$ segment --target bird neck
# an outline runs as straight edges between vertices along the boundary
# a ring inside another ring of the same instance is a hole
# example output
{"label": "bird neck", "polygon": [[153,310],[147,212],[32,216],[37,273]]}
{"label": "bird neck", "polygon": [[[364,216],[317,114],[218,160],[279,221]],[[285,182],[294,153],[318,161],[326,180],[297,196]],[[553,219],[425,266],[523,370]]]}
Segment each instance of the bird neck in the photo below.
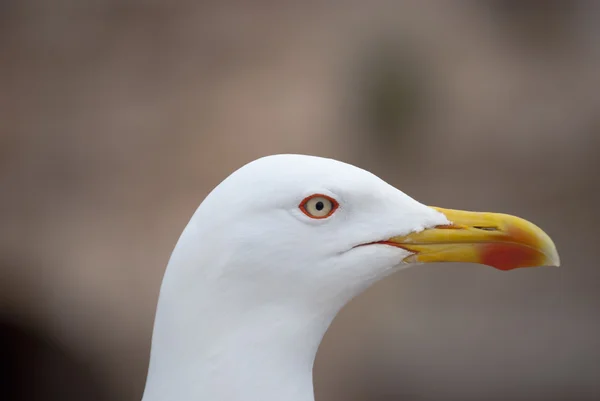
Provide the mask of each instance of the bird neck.
{"label": "bird neck", "polygon": [[151,359],[143,401],[314,401],[312,370],[316,353],[323,336],[337,312],[343,305],[330,309],[263,299],[257,301],[229,283],[213,282],[195,283],[191,289],[188,281],[171,281],[165,276],[158,305],[152,342]]}

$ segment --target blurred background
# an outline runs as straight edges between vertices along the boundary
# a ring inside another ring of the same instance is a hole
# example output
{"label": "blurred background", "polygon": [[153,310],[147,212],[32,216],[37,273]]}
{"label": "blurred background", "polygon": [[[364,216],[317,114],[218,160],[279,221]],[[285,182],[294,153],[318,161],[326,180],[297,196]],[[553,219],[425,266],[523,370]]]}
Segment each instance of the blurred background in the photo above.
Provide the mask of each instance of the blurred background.
{"label": "blurred background", "polygon": [[144,386],[157,296],[166,263],[184,225],[207,193],[231,172],[255,158],[274,153],[305,153],[336,158],[368,169],[424,203],[436,206],[516,214],[537,223],[553,237],[561,254],[562,268],[525,269],[506,273],[475,265],[435,265],[409,269],[376,285],[346,307],[330,327],[317,357],[314,380],[317,401],[468,401],[472,400],[551,401],[600,400],[600,269],[598,265],[600,214],[600,2],[512,0],[446,1],[252,2],[220,2],[108,0],[0,1],[0,397],[2,401],[140,400]]}

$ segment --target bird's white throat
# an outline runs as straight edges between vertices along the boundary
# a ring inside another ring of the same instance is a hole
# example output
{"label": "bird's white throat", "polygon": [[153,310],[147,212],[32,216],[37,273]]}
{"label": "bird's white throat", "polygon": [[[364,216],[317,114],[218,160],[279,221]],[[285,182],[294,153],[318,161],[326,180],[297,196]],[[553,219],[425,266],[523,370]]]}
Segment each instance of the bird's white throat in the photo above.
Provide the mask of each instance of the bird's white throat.
{"label": "bird's white throat", "polygon": [[[334,292],[328,297],[308,301],[302,297],[285,297],[285,292],[294,291],[293,286],[275,291],[260,291],[261,280],[240,280],[238,276],[231,277],[222,273],[233,266],[223,266],[231,261],[226,257],[220,259],[218,252],[199,254],[191,251],[202,239],[193,227],[188,227],[182,236],[172,256],[163,281],[155,322],[150,365],[143,401],[196,401],[201,400],[224,401],[313,401],[313,365],[316,353],[324,334],[337,313],[352,297],[367,287],[374,278],[362,280],[342,291]],[[204,266],[200,278],[193,266]]]}

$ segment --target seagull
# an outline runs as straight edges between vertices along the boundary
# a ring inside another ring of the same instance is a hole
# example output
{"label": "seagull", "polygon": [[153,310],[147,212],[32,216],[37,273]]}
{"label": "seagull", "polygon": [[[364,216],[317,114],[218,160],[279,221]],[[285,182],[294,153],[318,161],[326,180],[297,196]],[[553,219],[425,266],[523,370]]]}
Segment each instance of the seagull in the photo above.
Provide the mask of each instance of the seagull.
{"label": "seagull", "polygon": [[332,159],[303,155],[279,154],[254,160],[234,172],[211,191],[194,213],[173,250],[163,278],[155,317],[147,379],[142,401],[314,401],[312,374],[314,359],[323,336],[339,310],[353,298],[377,281],[409,266],[438,262],[466,262],[491,266],[501,270],[540,266],[559,266],[559,257],[552,239],[537,226],[523,219],[506,214],[470,212],[426,206],[366,170]]}

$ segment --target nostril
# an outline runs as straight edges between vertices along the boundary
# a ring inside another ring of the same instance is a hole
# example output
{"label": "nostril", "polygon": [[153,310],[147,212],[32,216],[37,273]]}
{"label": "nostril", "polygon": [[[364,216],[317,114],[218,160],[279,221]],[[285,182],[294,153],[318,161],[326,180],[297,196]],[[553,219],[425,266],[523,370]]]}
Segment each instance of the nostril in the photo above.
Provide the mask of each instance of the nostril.
{"label": "nostril", "polygon": [[473,226],[473,228],[486,231],[498,231],[500,230],[496,227],[492,226]]}

